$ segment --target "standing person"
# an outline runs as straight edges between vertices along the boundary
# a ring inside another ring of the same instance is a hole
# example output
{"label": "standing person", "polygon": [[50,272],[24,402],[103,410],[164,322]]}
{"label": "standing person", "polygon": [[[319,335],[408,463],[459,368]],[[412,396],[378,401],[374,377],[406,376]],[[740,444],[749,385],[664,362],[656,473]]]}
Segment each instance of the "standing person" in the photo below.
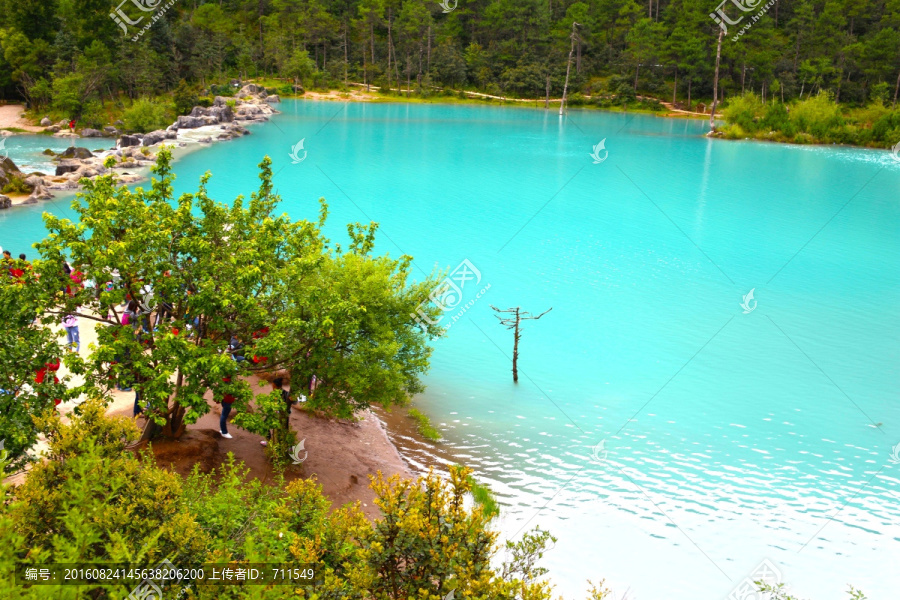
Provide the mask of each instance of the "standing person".
{"label": "standing person", "polygon": [[247,360],[244,356],[242,351],[243,345],[238,334],[234,334],[231,338],[229,343],[228,350],[232,357],[236,362],[241,362]]}
{"label": "standing person", "polygon": [[[294,403],[290,398],[289,391],[283,388],[283,377],[277,377],[272,382],[273,390],[279,390],[281,395],[282,400],[285,404],[285,421],[284,426],[286,430],[290,428],[290,423],[289,423],[291,408]],[[263,439],[260,443],[265,446],[268,442]],[[270,430],[269,438],[271,439],[274,432]]]}
{"label": "standing person", "polygon": [[71,349],[74,345],[74,350],[76,353],[80,352],[80,335],[77,315],[69,314],[64,317],[62,322],[66,332],[67,342]]}
{"label": "standing person", "polygon": [[[236,400],[234,396],[228,393],[224,393],[221,401],[222,409],[220,419],[220,433],[223,438],[232,439],[233,436],[228,433],[227,428],[227,420],[232,408],[232,405]],[[231,383],[231,378],[229,377],[222,378],[224,383]]]}

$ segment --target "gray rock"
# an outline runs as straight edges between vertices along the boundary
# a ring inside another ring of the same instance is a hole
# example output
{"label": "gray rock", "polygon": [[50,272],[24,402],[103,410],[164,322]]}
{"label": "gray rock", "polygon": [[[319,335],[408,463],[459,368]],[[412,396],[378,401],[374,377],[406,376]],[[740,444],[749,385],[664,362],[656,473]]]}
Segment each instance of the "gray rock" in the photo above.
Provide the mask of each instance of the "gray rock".
{"label": "gray rock", "polygon": [[21,205],[30,205],[37,204],[38,202],[37,198],[34,198],[29,196],[27,199],[21,202]]}
{"label": "gray rock", "polygon": [[177,125],[179,129],[191,129],[207,125],[203,118],[199,117],[189,116],[179,116],[177,121]]}
{"label": "gray rock", "polygon": [[33,189],[44,184],[41,176],[36,174],[31,174],[24,180],[27,185]]}
{"label": "gray rock", "polygon": [[138,146],[142,143],[140,137],[135,136],[131,135],[124,135],[119,138],[118,142],[118,146],[121,148],[133,146]]}
{"label": "gray rock", "polygon": [[66,161],[58,165],[57,164],[55,175],[60,176],[70,173],[74,173],[82,166],[80,162],[70,161]]}
{"label": "gray rock", "polygon": [[120,134],[117,128],[112,126],[105,126],[103,129],[104,134],[111,137],[116,137]]}
{"label": "gray rock", "polygon": [[5,209],[9,208],[12,204],[11,199],[8,197],[4,195],[0,194],[0,209]]}
{"label": "gray rock", "polygon": [[54,197],[52,193],[42,184],[44,183],[39,183],[34,186],[28,200],[41,200],[50,199]]}
{"label": "gray rock", "polygon": [[90,138],[97,137],[102,137],[103,135],[101,131],[95,129],[89,128],[83,128],[80,133],[82,137]]}
{"label": "gray rock", "polygon": [[212,141],[211,137],[208,136],[197,140],[201,143],[208,144],[212,142]]}
{"label": "gray rock", "polygon": [[43,117],[45,118],[41,119],[40,124],[43,127],[47,127],[51,125],[52,125],[52,123],[48,117]]}
{"label": "gray rock", "polygon": [[77,174],[79,178],[85,177],[86,178],[90,178],[98,176],[100,174],[97,169],[89,165],[83,165],[79,167],[75,173]]}
{"label": "gray rock", "polygon": [[228,103],[229,98],[221,96],[216,96],[213,102],[213,106],[219,107],[223,106],[227,106],[227,101]]}
{"label": "gray rock", "polygon": [[213,124],[221,122],[230,122],[234,120],[234,114],[230,106],[225,105],[221,106],[205,107],[198,106],[194,107],[190,115],[193,118],[206,118],[207,124]]}
{"label": "gray rock", "polygon": [[116,127],[120,127],[124,126],[124,122],[121,120],[117,120],[113,123]]}
{"label": "gray rock", "polygon": [[267,97],[266,100],[269,103],[280,103],[280,97],[276,94]]}
{"label": "gray rock", "polygon": [[80,147],[70,147],[58,155],[62,159],[69,159],[73,158],[82,159],[93,157],[92,153],[89,149]]}
{"label": "gray rock", "polygon": [[174,139],[177,137],[177,133],[173,131],[163,130],[158,130],[143,135],[142,146],[150,146],[161,142],[168,139]]}
{"label": "gray rock", "polygon": [[57,125],[51,125],[44,130],[51,133],[56,133],[60,131],[60,127]]}

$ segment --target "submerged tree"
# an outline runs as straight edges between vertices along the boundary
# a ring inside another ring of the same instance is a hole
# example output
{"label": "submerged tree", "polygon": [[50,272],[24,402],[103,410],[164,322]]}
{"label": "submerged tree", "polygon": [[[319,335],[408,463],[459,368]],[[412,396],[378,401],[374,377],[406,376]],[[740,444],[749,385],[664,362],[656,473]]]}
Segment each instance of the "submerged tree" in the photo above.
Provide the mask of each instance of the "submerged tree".
{"label": "submerged tree", "polygon": [[[332,247],[322,233],[328,206],[321,199],[318,221],[296,220],[275,212],[280,198],[273,192],[269,157],[260,164],[260,188],[247,200],[239,196],[230,206],[210,200],[205,187],[210,175],[203,176],[198,192],[173,199],[169,151],[161,150],[150,190],[130,191],[107,175],[85,183],[85,192],[72,204],[80,222],[44,215],[50,235],[37,245],[46,265],[67,256],[75,269],[85,274],[87,285],[68,294],[46,285],[45,311],[57,315],[73,313],[98,323],[98,345],[89,352],[84,369],[87,389],[102,397],[116,383],[135,388],[150,420],[145,437],[159,432],[175,438],[210,409],[207,396],[234,396],[235,424],[271,437],[270,453],[282,457],[295,439],[289,428],[289,407],[277,392],[254,397],[245,375],[287,369],[293,390],[304,390],[311,408],[330,415],[349,416],[355,409],[402,402],[422,388],[419,378],[428,368],[428,338],[441,333],[436,328],[422,332],[409,315],[428,295],[432,280],[409,284],[410,258],[371,257],[377,225],[351,225],[349,248]],[[244,346],[239,354],[228,349],[234,338]]]}
{"label": "submerged tree", "polygon": [[507,317],[503,317],[496,315],[501,324],[514,331],[514,346],[512,360],[512,369],[514,382],[518,382],[518,372],[517,368],[518,352],[518,347],[521,336],[520,323],[523,320],[537,320],[552,310],[551,308],[536,316],[531,313],[521,311],[520,307],[516,307],[502,310],[491,305],[491,308],[498,313],[503,314],[510,314],[513,316]]}

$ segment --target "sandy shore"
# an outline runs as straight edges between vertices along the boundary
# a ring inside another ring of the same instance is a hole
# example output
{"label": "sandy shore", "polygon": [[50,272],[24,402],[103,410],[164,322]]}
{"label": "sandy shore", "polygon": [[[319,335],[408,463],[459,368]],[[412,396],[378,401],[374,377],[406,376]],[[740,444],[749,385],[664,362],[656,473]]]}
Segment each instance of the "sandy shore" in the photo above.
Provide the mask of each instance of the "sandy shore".
{"label": "sandy shore", "polygon": [[[391,442],[381,420],[371,410],[358,413],[356,422],[321,418],[296,409],[291,414],[291,425],[303,442],[308,457],[301,465],[289,467],[284,474],[286,480],[315,477],[334,508],[356,501],[371,520],[381,515],[374,503],[375,494],[369,487],[370,477],[379,472],[408,478],[416,476]],[[263,438],[230,424],[228,429],[233,438],[225,439],[219,433],[220,406],[207,394],[211,411],[190,426],[179,440],[158,439],[150,444],[160,466],[186,475],[197,464],[203,472],[209,472],[224,462],[230,452],[249,469],[249,476],[265,481],[273,481],[275,474],[260,443]],[[132,418],[135,397],[133,392],[112,391],[108,415]],[[82,356],[88,353],[88,345],[96,341],[95,322],[81,317],[79,324]],[[250,379],[256,393],[268,393],[272,389],[269,384],[255,377]],[[60,404],[59,411],[66,417],[82,399]],[[21,483],[26,475],[20,474],[5,480],[14,484]],[[46,449],[46,442],[42,439],[33,450],[40,452]],[[72,384],[80,384],[82,379],[72,376]],[[146,421],[138,416],[137,423],[142,428]],[[65,333],[59,326],[60,337],[65,342]],[[64,365],[59,375],[68,374]]]}

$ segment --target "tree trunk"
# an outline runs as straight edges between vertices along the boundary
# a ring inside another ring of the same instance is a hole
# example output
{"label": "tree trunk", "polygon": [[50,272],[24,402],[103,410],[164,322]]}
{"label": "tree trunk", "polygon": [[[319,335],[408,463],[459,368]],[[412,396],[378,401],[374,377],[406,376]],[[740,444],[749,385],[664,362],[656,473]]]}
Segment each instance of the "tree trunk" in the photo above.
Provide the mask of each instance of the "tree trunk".
{"label": "tree trunk", "polygon": [[425,69],[426,74],[430,74],[430,67],[431,45],[431,34],[432,28],[430,24],[428,29],[427,44],[427,54],[426,71]]}
{"label": "tree trunk", "polygon": [[895,92],[893,100],[892,108],[896,106],[898,99],[898,92],[900,92],[900,73],[898,73],[897,84],[896,82],[895,88]]}
{"label": "tree trunk", "polygon": [[688,81],[687,105],[687,109],[690,113],[692,107],[691,96],[692,83],[692,79],[689,78]]}
{"label": "tree trunk", "polygon": [[572,59],[572,55],[574,50],[577,23],[573,21],[570,50],[567,62],[567,69],[563,93],[560,108],[559,115],[562,116],[564,111],[566,100]]}
{"label": "tree trunk", "polygon": [[640,65],[639,63],[636,67],[636,71],[634,83],[634,90],[637,95],[638,86],[639,72]]}
{"label": "tree trunk", "polygon": [[714,130],[715,125],[714,120],[716,107],[718,102],[718,91],[719,73],[721,54],[722,39],[725,31],[720,29],[717,46],[717,51],[715,67],[714,82],[714,97],[710,117],[710,131]]}
{"label": "tree trunk", "polygon": [[742,96],[744,95],[745,91],[745,85],[746,67],[746,63],[745,60],[742,64],[742,74],[741,78],[742,90]]}
{"label": "tree trunk", "polygon": [[517,383],[518,379],[517,365],[518,353],[518,345],[520,338],[520,332],[519,327],[520,319],[518,309],[516,315],[514,338],[514,348],[512,360],[512,369],[514,382]]}
{"label": "tree trunk", "polygon": [[676,64],[674,81],[673,90],[673,98],[672,103],[674,109],[677,99],[677,93],[678,73],[678,69]]}
{"label": "tree trunk", "polygon": [[[388,49],[387,81],[387,87],[389,93],[391,90],[391,79],[392,57],[392,49],[393,45],[392,40],[392,8],[389,8],[388,29],[388,37],[387,41]],[[398,88],[399,86],[399,80],[398,82]]]}
{"label": "tree trunk", "polygon": [[343,37],[344,53],[345,62],[344,75],[344,84],[346,88],[348,84],[348,67],[349,63],[348,58],[348,53],[347,30],[347,25],[345,22],[344,27]]}
{"label": "tree trunk", "polygon": [[[549,109],[550,85],[550,77],[549,73],[546,77],[546,87],[545,106],[545,110]],[[900,78],[898,78],[898,83],[900,83]],[[895,94],[895,103],[896,101],[896,92]]]}

